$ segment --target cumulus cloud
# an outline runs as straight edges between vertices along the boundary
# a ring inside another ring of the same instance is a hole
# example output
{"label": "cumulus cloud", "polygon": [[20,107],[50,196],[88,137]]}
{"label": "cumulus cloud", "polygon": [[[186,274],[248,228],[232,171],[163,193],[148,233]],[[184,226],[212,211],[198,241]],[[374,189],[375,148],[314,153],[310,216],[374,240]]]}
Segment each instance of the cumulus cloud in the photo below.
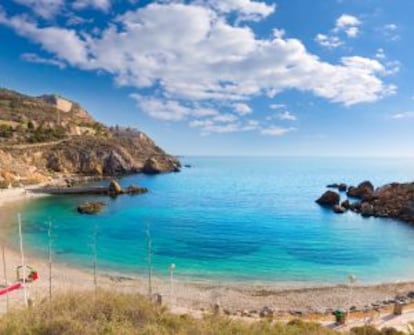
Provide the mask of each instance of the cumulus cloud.
{"label": "cumulus cloud", "polygon": [[[255,97],[265,96],[272,97],[287,90],[303,91],[347,106],[360,103],[373,102],[395,92],[396,87],[383,81],[384,67],[378,60],[356,56],[343,58],[339,63],[330,63],[309,52],[299,39],[285,38],[283,33],[276,33],[267,38],[258,37],[248,25],[239,26],[226,17],[226,13],[267,16],[275,10],[275,6],[256,1],[216,1],[208,4],[202,1],[187,3],[178,2],[152,3],[112,18],[97,34],[90,31],[79,31],[55,25],[42,25],[23,16],[9,16],[0,13],[0,24],[9,26],[18,34],[38,44],[56,60],[85,70],[106,72],[114,77],[117,84],[133,87],[138,91],[132,97],[136,100],[138,108],[152,117],[168,121],[192,121],[198,118],[221,115],[217,109],[228,108],[241,118],[252,113],[247,101]],[[242,120],[222,125],[211,119],[210,132],[245,131],[257,127]],[[153,89],[154,96],[146,97],[139,93],[148,88]],[[343,27],[350,27],[345,21]]]}
{"label": "cumulus cloud", "polygon": [[179,121],[185,119],[192,112],[189,108],[184,106],[177,101],[171,100],[162,100],[155,98],[150,97],[146,97],[136,94],[132,94],[131,97],[137,102],[138,108],[150,116],[157,119],[167,121]]}
{"label": "cumulus cloud", "polygon": [[79,10],[80,9],[86,9],[84,8],[92,7],[101,10],[106,11],[110,8],[111,4],[111,0],[77,0],[73,2],[72,7]]}
{"label": "cumulus cloud", "polygon": [[278,117],[280,120],[295,121],[297,120],[297,117],[295,115],[288,111],[285,111],[281,113],[278,116]]}
{"label": "cumulus cloud", "polygon": [[322,34],[317,34],[315,38],[315,41],[322,46],[331,49],[336,48],[344,44],[344,42],[337,36],[328,35]]}
{"label": "cumulus cloud", "polygon": [[210,6],[220,13],[224,13],[227,14],[232,12],[236,12],[239,16],[239,20],[245,21],[249,20],[254,21],[258,21],[268,16],[274,12],[277,6],[274,4],[269,5],[262,1],[242,0],[209,0],[203,2]]}
{"label": "cumulus cloud", "polygon": [[27,38],[41,45],[44,50],[49,52],[62,61],[65,61],[75,66],[86,66],[88,61],[86,41],[82,40],[75,30],[51,26],[43,28],[38,27],[36,23],[29,21],[23,16],[16,16],[8,18],[0,10],[0,24],[4,24],[14,29],[17,34]]}
{"label": "cumulus cloud", "polygon": [[40,16],[44,18],[50,18],[56,15],[57,13],[61,8],[64,4],[64,0],[14,0],[14,2],[27,7],[29,8],[35,13]]}
{"label": "cumulus cloud", "polygon": [[252,110],[249,105],[248,105],[244,103],[236,103],[232,105],[236,113],[238,113],[240,115],[247,115],[252,113]]}
{"label": "cumulus cloud", "polygon": [[343,14],[337,19],[334,31],[344,31],[348,37],[352,38],[356,37],[359,33],[359,26],[361,25],[361,21],[356,17],[351,15],[345,14]]}
{"label": "cumulus cloud", "polygon": [[345,44],[343,40],[338,36],[340,33],[344,33],[348,38],[355,38],[359,35],[361,22],[357,17],[346,14],[342,14],[336,21],[334,28],[327,34],[323,34],[321,33],[317,34],[314,40],[320,45],[329,49],[337,48]]}

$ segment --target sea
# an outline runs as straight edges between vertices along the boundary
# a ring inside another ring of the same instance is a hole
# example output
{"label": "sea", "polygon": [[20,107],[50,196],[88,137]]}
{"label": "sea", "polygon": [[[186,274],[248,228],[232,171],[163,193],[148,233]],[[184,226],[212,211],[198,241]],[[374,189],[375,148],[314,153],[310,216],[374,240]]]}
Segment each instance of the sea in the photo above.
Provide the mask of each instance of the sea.
{"label": "sea", "polygon": [[[20,207],[25,251],[39,257],[47,258],[50,243],[54,261],[80,268],[91,269],[96,256],[98,272],[145,276],[151,267],[154,276],[168,277],[171,264],[175,265],[174,275],[185,280],[247,283],[323,285],[345,283],[351,274],[363,284],[414,280],[414,226],[390,219],[364,218],[354,213],[337,214],[316,204],[315,200],[326,190],[326,184],[344,182],[352,186],[369,179],[376,187],[391,182],[414,182],[414,159],[384,158],[238,157],[181,157],[181,162],[188,165],[179,173],[152,175],[135,174],[118,179],[122,186],[137,185],[149,188],[148,194],[131,196],[124,195],[113,198],[102,196],[52,196],[25,201]],[[9,211],[4,228],[8,243],[17,249],[18,243],[17,213]],[[106,208],[99,215],[80,215],[75,208],[86,201],[104,201]]]}

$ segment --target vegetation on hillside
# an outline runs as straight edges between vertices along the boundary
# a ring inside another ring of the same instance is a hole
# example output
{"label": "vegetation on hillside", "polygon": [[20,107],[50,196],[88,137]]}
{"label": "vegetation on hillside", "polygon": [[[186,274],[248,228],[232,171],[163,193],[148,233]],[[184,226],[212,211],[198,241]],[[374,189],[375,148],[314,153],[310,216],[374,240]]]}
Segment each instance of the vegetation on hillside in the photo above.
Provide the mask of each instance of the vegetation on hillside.
{"label": "vegetation on hillside", "polygon": [[41,97],[31,97],[12,91],[5,89],[0,89],[0,143],[11,144],[34,143],[49,142],[59,140],[69,136],[81,128],[85,131],[87,129],[96,135],[107,135],[106,127],[95,121],[78,104],[74,103],[70,112],[62,112]]}
{"label": "vegetation on hillside", "polygon": [[[258,322],[246,322],[218,316],[210,316],[197,320],[187,315],[174,315],[168,312],[165,308],[152,304],[142,297],[137,295],[99,291],[95,294],[94,292],[68,293],[57,296],[50,302],[46,300],[29,309],[11,312],[0,319],[0,334],[5,335],[73,335],[77,334],[90,335],[115,334],[130,335],[134,334],[151,335],[274,335],[338,335],[340,334],[315,323],[308,323],[297,319],[285,324],[268,319]],[[378,331],[371,327],[354,328],[352,335],[399,335],[403,333],[390,329]]]}

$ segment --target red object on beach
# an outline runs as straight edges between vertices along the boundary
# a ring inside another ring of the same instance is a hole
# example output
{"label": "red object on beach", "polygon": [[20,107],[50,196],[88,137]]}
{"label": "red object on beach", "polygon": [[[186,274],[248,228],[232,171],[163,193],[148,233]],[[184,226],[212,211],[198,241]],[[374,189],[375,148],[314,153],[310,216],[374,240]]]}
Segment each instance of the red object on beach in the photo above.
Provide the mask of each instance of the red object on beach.
{"label": "red object on beach", "polygon": [[12,291],[19,289],[22,287],[22,283],[17,283],[0,290],[0,296]]}
{"label": "red object on beach", "polygon": [[38,279],[38,272],[36,271],[32,271],[29,277],[32,281],[34,281]]}

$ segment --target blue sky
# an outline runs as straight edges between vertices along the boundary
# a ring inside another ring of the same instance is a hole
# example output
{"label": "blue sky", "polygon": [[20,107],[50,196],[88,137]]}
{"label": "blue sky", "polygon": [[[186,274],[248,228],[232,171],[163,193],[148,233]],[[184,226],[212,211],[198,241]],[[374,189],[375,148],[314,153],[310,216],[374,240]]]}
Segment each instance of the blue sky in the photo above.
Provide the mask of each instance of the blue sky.
{"label": "blue sky", "polygon": [[274,1],[235,0],[151,1],[115,0],[3,0],[0,5],[0,85],[29,94],[57,93],[79,102],[98,120],[110,125],[134,126],[146,132],[161,146],[173,154],[228,155],[391,156],[413,156],[414,140],[414,50],[411,45],[414,38],[414,2],[383,0],[283,0]]}

